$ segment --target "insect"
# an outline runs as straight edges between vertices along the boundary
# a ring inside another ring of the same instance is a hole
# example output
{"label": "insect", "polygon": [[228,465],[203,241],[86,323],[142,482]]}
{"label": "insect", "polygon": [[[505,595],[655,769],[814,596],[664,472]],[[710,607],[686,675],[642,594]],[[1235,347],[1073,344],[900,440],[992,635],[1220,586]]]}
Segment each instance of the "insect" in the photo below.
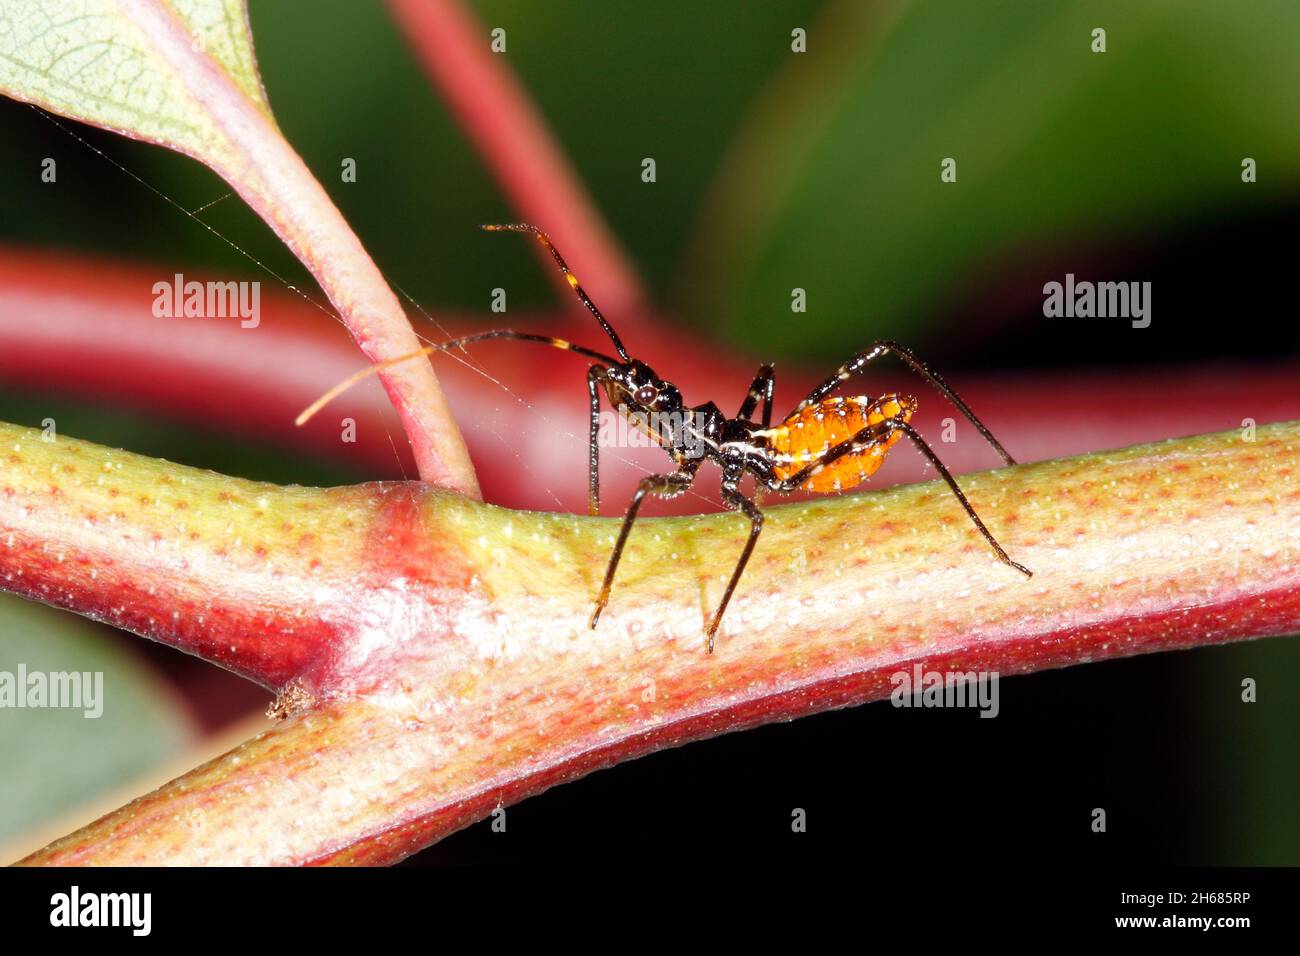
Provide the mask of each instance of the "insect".
{"label": "insect", "polygon": [[483,230],[530,234],[548,250],[573,290],[610,340],[615,356],[545,335],[499,329],[454,339],[373,365],[333,387],[297,418],[300,426],[328,402],[360,380],[396,363],[490,339],[509,339],[533,342],[573,352],[592,360],[586,376],[590,403],[589,514],[599,514],[599,426],[602,393],[614,408],[663,446],[677,470],[642,478],[624,516],[588,626],[594,629],[608,603],[621,557],[645,497],[653,495],[671,500],[690,489],[704,460],[720,465],[723,504],[750,519],[750,533],[706,632],[706,651],[713,653],[717,630],[763,529],[764,516],[756,500],[740,491],[744,476],[753,476],[757,488],[785,495],[800,490],[826,493],[849,490],[874,474],[897,441],[907,436],[934,467],[999,560],[1028,577],[1033,572],[1011,559],[980,518],[950,472],[910,423],[918,403],[911,395],[887,394],[876,397],[831,395],[836,388],[882,355],[893,354],[953,403],[1009,466],[1015,461],[952,388],[904,347],[885,340],[858,354],[818,385],[778,424],[771,423],[775,376],[773,365],[761,366],[735,416],[729,417],[713,402],[687,407],[678,388],[629,354],[615,330],[594,304],[546,233],[530,224],[483,225]]}

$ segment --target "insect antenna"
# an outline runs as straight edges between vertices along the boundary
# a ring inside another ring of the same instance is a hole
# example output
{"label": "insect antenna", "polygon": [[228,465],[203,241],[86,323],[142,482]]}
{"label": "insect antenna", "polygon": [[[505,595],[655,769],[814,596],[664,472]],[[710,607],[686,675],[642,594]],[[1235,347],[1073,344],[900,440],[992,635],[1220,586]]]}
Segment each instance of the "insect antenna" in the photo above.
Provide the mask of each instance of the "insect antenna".
{"label": "insect antenna", "polygon": [[547,234],[536,226],[524,223],[512,224],[485,224],[480,227],[486,232],[511,232],[529,234],[538,240],[551,254],[568,283],[580,300],[596,319],[611,341],[622,361],[630,361],[630,357],[616,332],[585,291]]}
{"label": "insect antenna", "polygon": [[533,342],[573,352],[606,364],[617,364],[618,360],[597,351],[555,337],[504,329],[470,335],[454,339],[376,363],[346,378],[323,394],[295,418],[295,425],[301,427],[330,402],[364,379],[403,362],[438,352],[450,351],[476,342],[494,339],[509,339]]}

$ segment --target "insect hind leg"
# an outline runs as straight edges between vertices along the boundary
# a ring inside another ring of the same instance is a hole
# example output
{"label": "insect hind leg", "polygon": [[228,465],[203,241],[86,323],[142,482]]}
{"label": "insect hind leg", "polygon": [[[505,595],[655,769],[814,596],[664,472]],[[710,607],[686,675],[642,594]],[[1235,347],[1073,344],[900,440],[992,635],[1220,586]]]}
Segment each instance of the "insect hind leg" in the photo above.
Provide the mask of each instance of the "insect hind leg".
{"label": "insect hind leg", "polygon": [[958,500],[977,529],[1001,561],[1028,577],[1032,577],[1033,572],[1010,557],[985,525],[961,489],[954,477],[930,446],[909,423],[901,422],[896,425],[897,429],[908,436],[935,468]]}
{"label": "insect hind leg", "polygon": [[907,421],[894,417],[862,428],[851,438],[827,449],[817,460],[772,486],[775,491],[787,494],[797,490],[812,476],[846,455],[856,454],[885,443],[895,432],[908,436],[923,455],[936,469],[981,535],[1001,561],[1030,578],[1032,572],[1024,566],[1012,560],[978,515],[952,474],[925,440]]}
{"label": "insect hind leg", "polygon": [[951,402],[967,419],[998,454],[1008,466],[1017,463],[967,404],[939,374],[931,369],[906,347],[894,341],[880,339],[869,349],[859,353],[811,391],[792,413],[797,414],[810,405],[823,399],[841,383],[864,369],[869,363],[886,354],[894,354]]}

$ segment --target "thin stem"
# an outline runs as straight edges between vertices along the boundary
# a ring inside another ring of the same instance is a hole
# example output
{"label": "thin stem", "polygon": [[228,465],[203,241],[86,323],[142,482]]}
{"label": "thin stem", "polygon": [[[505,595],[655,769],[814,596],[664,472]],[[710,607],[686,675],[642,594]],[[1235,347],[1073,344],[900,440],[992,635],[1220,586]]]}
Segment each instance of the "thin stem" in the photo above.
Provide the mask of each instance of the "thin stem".
{"label": "thin stem", "polygon": [[[284,138],[264,103],[239,84],[218,60],[206,53],[175,6],[162,0],[118,0],[89,18],[71,18],[75,21],[93,20],[123,42],[146,67],[140,96],[167,102],[184,114],[185,122],[123,124],[121,104],[85,98],[65,79],[52,81],[38,70],[11,60],[4,93],[61,115],[97,124],[189,154],[215,170],[268,224],[313,274],[357,344],[375,362],[418,349],[419,343],[393,292],[319,182]],[[399,415],[422,479],[476,498],[480,491],[465,445],[430,365],[410,363],[387,369],[380,378]],[[22,23],[45,23],[49,18],[24,7]],[[134,177],[174,207],[178,203],[141,179]]]}
{"label": "thin stem", "polygon": [[[338,415],[320,417],[301,429],[293,428],[294,415],[328,388],[363,366],[348,335],[299,297],[268,287],[263,290],[263,319],[257,328],[245,329],[237,322],[157,318],[139,293],[168,272],[161,267],[113,262],[94,257],[0,246],[0,378],[7,387],[119,408],[136,408],[245,439],[268,441],[355,466],[367,476],[400,477],[410,458],[395,459],[391,437],[401,426],[381,388],[361,386],[339,399]],[[1055,376],[960,377],[961,390],[1021,460],[1035,460],[1232,427],[1248,416],[1261,423],[1300,417],[1299,368],[1289,361],[1263,365],[1218,364],[1143,371],[1138,377],[1091,371]],[[583,393],[583,363],[573,358],[570,375],[559,374],[550,350],[503,345],[471,353],[468,362],[486,368],[489,378],[450,356],[435,363],[441,380],[459,408],[503,408],[509,416],[503,427],[470,429],[466,436],[482,474],[487,499],[511,507],[587,512],[585,472],[589,421],[585,403],[571,401]],[[721,401],[739,400],[753,375],[753,366],[693,345],[683,330],[669,341],[649,339],[640,355],[688,394]],[[997,458],[961,425],[953,443],[942,440],[953,409],[937,397],[923,402],[915,422],[955,473],[993,465]],[[523,327],[580,341],[593,339],[589,316],[568,320],[553,312],[512,318]],[[781,365],[777,413],[784,415],[824,372]],[[612,453],[602,481],[611,500],[628,500],[643,472]],[[877,474],[877,486],[932,476],[921,456],[903,449]],[[437,313],[423,336],[430,341],[491,326],[486,315]],[[875,394],[913,387],[905,372],[895,368],[864,380],[855,390]],[[528,481],[518,480],[517,440],[537,430],[556,438],[526,457]],[[667,509],[700,511],[704,501],[685,497]],[[355,442],[342,442],[339,421],[356,421]]]}

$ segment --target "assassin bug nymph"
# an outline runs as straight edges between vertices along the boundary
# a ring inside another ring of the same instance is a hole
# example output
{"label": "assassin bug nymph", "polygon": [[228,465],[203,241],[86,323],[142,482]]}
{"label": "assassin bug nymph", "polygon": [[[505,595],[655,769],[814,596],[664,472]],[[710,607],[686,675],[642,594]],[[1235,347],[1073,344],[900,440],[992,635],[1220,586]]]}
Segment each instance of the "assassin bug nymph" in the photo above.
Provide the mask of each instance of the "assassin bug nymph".
{"label": "assassin bug nymph", "polygon": [[[577,353],[593,360],[586,377],[590,402],[589,513],[594,517],[599,512],[598,439],[602,391],[611,405],[658,441],[677,465],[676,471],[642,477],[626,511],[588,627],[595,628],[608,601],[620,559],[645,496],[675,498],[690,489],[704,460],[716,461],[722,471],[722,499],[728,508],[741,512],[750,520],[750,533],[707,631],[707,651],[712,654],[717,629],[762,531],[764,517],[757,502],[739,489],[747,473],[759,489],[788,494],[797,490],[824,492],[849,490],[878,470],[893,445],[905,435],[932,464],[999,560],[1028,577],[1033,573],[1010,558],[979,517],[950,472],[910,423],[917,404],[914,397],[892,394],[877,396],[830,396],[835,388],[882,355],[894,354],[954,404],[1009,466],[1016,463],[964,401],[935,373],[899,343],[880,341],[851,359],[809,393],[777,426],[770,424],[775,377],[773,365],[762,365],[735,417],[728,418],[714,402],[687,407],[678,389],[628,353],[616,332],[584,290],[544,231],[529,224],[483,225],[483,230],[529,233],[548,250],[573,290],[609,338],[617,357],[549,336],[502,329],[462,337],[379,363],[347,379],[321,397],[298,417],[299,426],[335,397],[365,377],[397,363],[491,339],[510,339],[534,342]],[[648,421],[671,423],[671,427],[645,427]]]}

